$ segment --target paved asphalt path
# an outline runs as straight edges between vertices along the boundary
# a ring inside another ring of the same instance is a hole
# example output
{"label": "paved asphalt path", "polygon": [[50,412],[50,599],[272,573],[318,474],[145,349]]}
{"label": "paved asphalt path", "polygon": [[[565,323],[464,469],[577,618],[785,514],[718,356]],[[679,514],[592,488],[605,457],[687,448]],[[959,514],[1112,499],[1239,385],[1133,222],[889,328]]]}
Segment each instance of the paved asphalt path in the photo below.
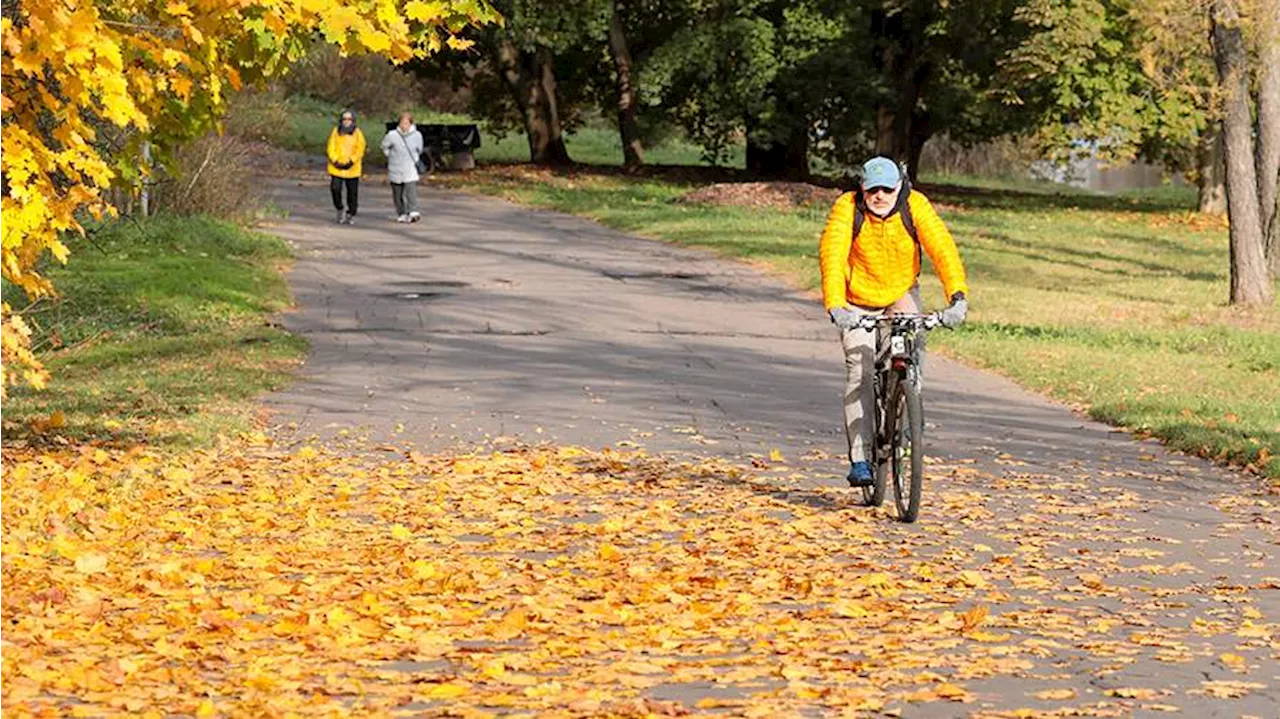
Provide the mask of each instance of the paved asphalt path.
{"label": "paved asphalt path", "polygon": [[[291,242],[300,257],[290,276],[298,307],[281,321],[312,344],[299,382],[266,400],[279,438],[296,442],[341,432],[431,451],[513,440],[643,448],[652,452],[725,456],[746,461],[780,450],[788,460],[787,472],[801,472],[817,485],[839,485],[845,467],[840,412],[843,367],[838,338],[816,300],[744,264],[615,232],[588,221],[484,198],[421,187],[423,223],[394,224],[388,188],[374,180],[362,187],[363,208],[354,226],[335,226],[323,178],[276,180],[272,200],[289,213],[272,231]],[[1185,559],[1200,572],[1149,580],[1174,586],[1257,585],[1261,577],[1277,575],[1275,534],[1241,527],[1209,504],[1248,490],[1256,481],[1134,439],[995,377],[934,356],[927,361],[926,398],[931,455],[947,462],[964,461],[988,476],[1066,477],[1132,493],[1143,503],[1135,532],[1162,540],[1168,563]],[[1233,702],[1179,696],[1186,716],[1280,716],[1280,672],[1273,656],[1247,678],[1268,688]],[[1116,680],[1192,688],[1208,676],[1213,657],[1234,647],[1205,639],[1205,659],[1190,663],[1134,662]],[[987,706],[1017,707],[1024,691],[1000,679],[968,685],[999,699]],[[941,704],[910,707],[905,716],[959,716],[978,708]],[[1280,621],[1280,591],[1258,591],[1256,605],[1270,621]],[[957,528],[964,541],[985,541],[980,529]],[[1074,659],[1049,652],[1045,662],[1064,668]],[[927,494],[921,527],[928,527],[930,508]]]}

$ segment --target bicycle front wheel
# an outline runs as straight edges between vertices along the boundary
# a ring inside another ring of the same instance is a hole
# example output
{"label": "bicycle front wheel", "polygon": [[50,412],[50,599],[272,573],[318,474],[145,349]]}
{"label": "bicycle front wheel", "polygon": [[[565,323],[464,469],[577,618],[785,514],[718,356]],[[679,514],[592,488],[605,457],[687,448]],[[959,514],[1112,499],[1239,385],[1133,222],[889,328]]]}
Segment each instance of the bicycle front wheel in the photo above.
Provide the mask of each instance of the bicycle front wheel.
{"label": "bicycle front wheel", "polygon": [[866,448],[867,459],[871,462],[874,480],[874,485],[861,487],[864,506],[880,507],[883,503],[888,482],[890,453],[885,449],[891,445],[891,431],[892,423],[888,421],[883,406],[883,375],[877,374],[875,381],[875,397],[874,410],[868,420],[874,421],[872,436],[872,446]]}
{"label": "bicycle front wheel", "polygon": [[887,483],[887,473],[888,475],[887,463],[876,462],[873,467],[874,479],[874,484],[870,486],[866,486],[862,487],[863,502],[867,506],[877,507],[883,504]]}
{"label": "bicycle front wheel", "polygon": [[914,522],[918,516],[921,501],[924,450],[923,433],[923,408],[918,386],[907,376],[895,383],[890,405],[891,447],[892,456],[891,465],[895,497],[899,520],[907,523]]}

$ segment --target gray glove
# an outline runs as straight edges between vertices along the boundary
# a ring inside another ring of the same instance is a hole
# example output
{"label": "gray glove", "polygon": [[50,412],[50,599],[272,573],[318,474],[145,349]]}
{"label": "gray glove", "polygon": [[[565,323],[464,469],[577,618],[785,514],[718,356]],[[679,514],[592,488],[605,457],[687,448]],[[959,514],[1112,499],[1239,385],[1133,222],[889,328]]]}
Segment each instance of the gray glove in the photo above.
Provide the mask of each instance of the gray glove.
{"label": "gray glove", "polygon": [[939,320],[941,324],[949,329],[954,329],[964,322],[967,314],[968,303],[962,293],[957,293],[949,307],[939,313]]}
{"label": "gray glove", "polygon": [[857,314],[850,309],[845,307],[835,307],[830,310],[829,314],[833,323],[837,325],[840,329],[845,331],[855,329],[858,325],[859,319]]}

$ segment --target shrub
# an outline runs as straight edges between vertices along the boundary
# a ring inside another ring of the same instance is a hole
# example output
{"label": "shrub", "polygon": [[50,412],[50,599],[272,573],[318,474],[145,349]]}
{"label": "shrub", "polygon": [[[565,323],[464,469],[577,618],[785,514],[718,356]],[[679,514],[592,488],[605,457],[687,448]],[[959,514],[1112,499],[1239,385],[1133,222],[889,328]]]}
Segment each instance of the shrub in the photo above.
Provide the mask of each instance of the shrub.
{"label": "shrub", "polygon": [[277,86],[261,90],[246,90],[230,95],[224,123],[225,133],[250,141],[281,145],[289,139],[293,129],[292,111],[289,102]]}
{"label": "shrub", "polygon": [[1029,178],[1031,166],[1039,159],[1039,155],[1028,141],[1003,137],[972,146],[966,146],[942,134],[932,138],[925,144],[921,154],[920,166],[924,171],[933,174],[996,178]]}
{"label": "shrub", "polygon": [[276,150],[260,142],[252,142],[230,134],[220,136],[212,133],[179,147],[168,166],[153,187],[152,211],[160,211],[183,215],[201,214],[231,220],[247,220],[260,209],[261,188],[258,179],[273,172],[278,162]]}

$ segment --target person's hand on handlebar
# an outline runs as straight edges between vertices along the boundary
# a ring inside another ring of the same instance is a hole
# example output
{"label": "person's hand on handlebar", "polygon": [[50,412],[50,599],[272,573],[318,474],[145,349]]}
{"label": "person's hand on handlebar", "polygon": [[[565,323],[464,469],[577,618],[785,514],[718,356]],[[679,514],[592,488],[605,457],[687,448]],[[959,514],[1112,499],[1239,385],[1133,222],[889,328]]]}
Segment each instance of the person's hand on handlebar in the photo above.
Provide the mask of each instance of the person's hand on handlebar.
{"label": "person's hand on handlebar", "polygon": [[849,308],[845,307],[834,307],[829,312],[832,322],[843,331],[853,330],[859,326],[859,316]]}
{"label": "person's hand on handlebar", "polygon": [[963,292],[957,292],[952,298],[951,305],[937,314],[939,321],[945,328],[954,329],[964,322],[967,314],[967,301]]}

